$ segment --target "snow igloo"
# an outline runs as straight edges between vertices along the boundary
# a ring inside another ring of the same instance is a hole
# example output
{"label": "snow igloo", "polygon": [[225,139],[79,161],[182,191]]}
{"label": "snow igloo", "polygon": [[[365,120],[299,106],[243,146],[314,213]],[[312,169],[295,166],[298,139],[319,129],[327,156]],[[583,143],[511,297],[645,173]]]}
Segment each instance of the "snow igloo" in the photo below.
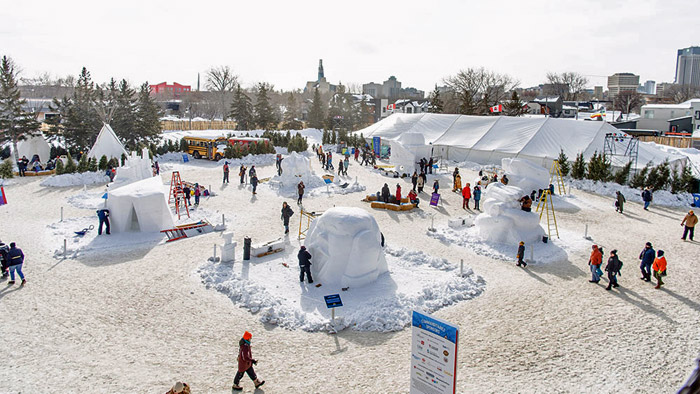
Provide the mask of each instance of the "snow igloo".
{"label": "snow igloo", "polygon": [[509,186],[517,187],[521,189],[527,194],[534,190],[544,189],[548,187],[550,179],[550,174],[548,170],[528,160],[519,158],[503,158],[501,162],[503,171],[507,176],[509,180]]}
{"label": "snow igloo", "polygon": [[532,213],[521,210],[518,200],[527,193],[518,187],[504,185],[500,183],[492,183],[485,189],[482,203],[483,213],[477,216],[474,222],[480,237],[486,241],[499,243],[516,244],[520,242],[530,243],[539,241],[545,233],[539,223],[539,214],[534,212],[535,204],[533,204]]}
{"label": "snow igloo", "polygon": [[381,244],[381,234],[376,220],[367,212],[359,208],[345,207],[336,207],[325,211],[323,215],[313,221],[308,231],[305,244],[312,257],[312,265],[311,269],[315,279],[321,283],[346,287],[359,287],[372,283],[382,274],[389,270]]}

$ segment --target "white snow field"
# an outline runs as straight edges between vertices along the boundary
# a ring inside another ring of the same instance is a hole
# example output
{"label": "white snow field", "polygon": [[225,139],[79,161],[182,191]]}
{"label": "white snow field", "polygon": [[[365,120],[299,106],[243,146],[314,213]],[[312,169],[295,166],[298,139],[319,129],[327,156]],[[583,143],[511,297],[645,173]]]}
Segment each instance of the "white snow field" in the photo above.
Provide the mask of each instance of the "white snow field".
{"label": "white snow field", "polygon": [[[353,207],[369,212],[386,238],[388,271],[371,284],[342,291],[331,285],[300,287],[296,256],[300,211],[293,198],[281,197],[275,189],[262,184],[256,196],[232,174],[230,184],[223,185],[221,164],[201,160],[162,163],[162,182],[168,185],[172,169],[180,170],[184,180],[211,186],[216,196],[203,198],[191,221],[207,216],[213,223],[223,214],[238,246],[234,265],[208,262],[215,244],[222,244],[221,234],[216,232],[167,243],[159,233],[125,233],[97,236],[94,228],[76,242],[73,232],[98,223],[94,210],[104,203],[105,184],[56,188],[41,186],[42,178],[16,178],[4,185],[9,204],[0,206],[0,240],[15,243],[25,251],[26,286],[0,284],[0,339],[3,343],[3,366],[0,370],[0,392],[165,393],[176,380],[188,382],[194,393],[229,393],[236,367],[237,343],[245,329],[253,334],[252,348],[259,376],[267,382],[257,393],[408,393],[411,332],[402,323],[415,306],[460,326],[457,384],[458,393],[540,393],[545,392],[638,393],[674,393],[687,377],[700,350],[699,242],[682,242],[680,222],[688,207],[652,205],[648,213],[629,195],[624,215],[615,212],[611,196],[594,194],[574,188],[556,215],[561,237],[546,244],[532,242],[534,263],[523,269],[514,265],[517,245],[486,242],[471,228],[447,228],[447,219],[478,214],[461,209],[461,195],[449,192],[452,171],[428,176],[428,186],[439,176],[442,194],[440,207],[428,207],[429,194],[420,194],[420,209],[404,212],[371,209],[362,199],[364,193],[306,193],[303,207],[319,213],[335,207]],[[588,253],[592,242],[603,246],[606,254],[615,247],[625,263],[619,289],[605,291],[606,279],[597,284],[589,283]],[[669,264],[666,286],[659,290],[639,279],[638,255],[647,240],[665,251]],[[258,244],[284,236],[280,208],[285,199],[294,208],[287,250],[242,264],[243,236]],[[347,175],[374,194],[388,178],[353,161]],[[321,296],[338,292],[346,305],[337,311],[339,322],[348,328],[331,335],[326,328],[329,316]],[[274,163],[256,165],[260,179],[275,175]],[[475,179],[479,166],[460,167],[463,180]],[[410,179],[392,179],[402,185],[405,194],[410,187]],[[313,155],[310,164],[316,174],[324,174]],[[457,276],[461,259],[468,277]],[[68,248],[67,258],[61,257],[64,238]],[[245,392],[253,392],[250,382],[243,380]],[[586,224],[590,241],[583,238]]]}

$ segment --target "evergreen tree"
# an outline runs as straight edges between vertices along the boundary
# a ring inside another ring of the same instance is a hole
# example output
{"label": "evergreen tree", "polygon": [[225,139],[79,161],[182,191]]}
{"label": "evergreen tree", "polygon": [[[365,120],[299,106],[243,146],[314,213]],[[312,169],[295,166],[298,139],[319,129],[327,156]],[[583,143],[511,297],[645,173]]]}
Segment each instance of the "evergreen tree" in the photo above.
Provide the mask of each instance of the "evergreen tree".
{"label": "evergreen tree", "polygon": [[298,108],[294,95],[290,92],[288,97],[282,128],[288,130],[299,130],[303,128],[303,124],[298,118]]}
{"label": "evergreen tree", "polygon": [[150,88],[148,82],[141,84],[136,103],[136,114],[135,135],[132,144],[143,142],[145,143],[149,142],[158,141],[161,130],[161,124],[160,119],[162,112],[160,108],[150,94]]}
{"label": "evergreen tree", "polygon": [[99,162],[98,167],[99,170],[104,171],[107,169],[108,161],[106,155],[102,155]]}
{"label": "evergreen tree", "polygon": [[87,69],[83,67],[75,87],[72,95],[70,99],[65,97],[60,101],[55,98],[52,109],[59,111],[61,122],[54,122],[50,132],[54,134],[62,134],[65,140],[67,147],[80,151],[87,151],[94,142],[102,126],[102,122],[95,108],[96,102],[98,98],[98,93]]}
{"label": "evergreen tree", "polygon": [[68,153],[67,160],[67,162],[64,169],[64,173],[75,173],[77,169],[76,164],[70,153]]}
{"label": "evergreen tree", "polygon": [[187,141],[183,136],[180,141],[179,148],[180,152],[184,152],[184,153],[188,152],[188,145]]}
{"label": "evergreen tree", "polygon": [[650,186],[653,190],[659,190],[654,186],[660,182],[660,175],[659,168],[660,167],[656,166],[655,167],[651,167],[648,173],[646,180],[646,182],[642,187]]}
{"label": "evergreen tree", "polygon": [[272,87],[267,83],[259,83],[257,86],[256,102],[254,106],[254,118],[256,127],[265,130],[272,130],[277,128],[275,116],[268,95]]}
{"label": "evergreen tree", "polygon": [[98,170],[97,158],[92,158],[88,160],[88,167],[87,171],[94,172]]}
{"label": "evergreen tree", "polygon": [[241,88],[240,84],[238,84],[234,92],[233,100],[231,106],[231,112],[230,116],[236,121],[236,130],[249,130],[253,129],[255,125],[255,121],[253,113],[254,110],[252,102],[250,98]]}
{"label": "evergreen tree", "polygon": [[114,101],[115,101],[112,119],[108,121],[115,132],[128,150],[135,150],[137,143],[141,140],[138,137],[136,126],[136,117],[134,116],[136,109],[135,91],[129,85],[127,81],[123,79],[119,84],[118,88],[112,93],[115,96]]}
{"label": "evergreen tree", "polygon": [[329,143],[329,135],[327,131],[327,130],[324,129],[322,133],[322,145],[325,145]]}
{"label": "evergreen tree", "polygon": [[63,162],[59,157],[56,162],[55,173],[56,175],[60,175],[64,173],[65,171]]}
{"label": "evergreen tree", "polygon": [[582,153],[579,153],[576,158],[575,162],[573,164],[571,171],[571,176],[575,179],[583,179],[586,175],[586,163]]}
{"label": "evergreen tree", "polygon": [[334,130],[329,130],[330,136],[330,144],[336,144],[337,142],[337,138],[336,131]]}
{"label": "evergreen tree", "polygon": [[287,147],[289,152],[305,152],[308,148],[308,144],[306,138],[305,138],[298,134],[295,135],[295,136],[291,138]]}
{"label": "evergreen tree", "polygon": [[666,160],[660,164],[652,169],[649,173],[647,180],[647,186],[650,186],[654,190],[665,190],[671,180],[671,171],[670,166],[668,160]]}
{"label": "evergreen tree", "polygon": [[513,90],[511,95],[511,99],[504,105],[504,111],[505,115],[510,116],[520,116],[525,113],[524,109],[518,94],[517,91]]}
{"label": "evergreen tree", "polygon": [[431,113],[443,113],[444,108],[441,96],[437,84],[436,84],[434,89],[431,93],[429,97],[430,104],[429,111]]}
{"label": "evergreen tree", "polygon": [[562,176],[567,176],[571,170],[570,165],[568,161],[568,157],[566,155],[563,151],[563,149],[560,149],[560,153],[558,157],[558,161]]}
{"label": "evergreen tree", "polygon": [[[17,147],[17,143],[38,132],[39,124],[35,119],[33,115],[23,110],[22,106],[27,102],[21,98],[21,94],[17,82],[17,74],[12,60],[5,55],[0,62],[0,145],[7,142],[11,144],[13,149],[15,162],[19,161],[19,157]],[[50,158],[39,158],[42,160],[48,160]]]}
{"label": "evergreen tree", "polygon": [[77,171],[79,173],[83,173],[87,171],[88,171],[89,164],[87,154],[82,154],[78,162]]}
{"label": "evergreen tree", "polygon": [[626,184],[628,180],[630,175],[632,162],[630,161],[618,171],[615,174],[613,179],[615,183],[617,183],[621,185],[625,185]]}
{"label": "evergreen tree", "polygon": [[637,188],[639,189],[644,187],[647,183],[647,175],[649,174],[651,167],[651,163],[648,163],[642,170],[635,173],[630,182],[630,186],[633,188]]}
{"label": "evergreen tree", "polygon": [[7,158],[1,163],[0,164],[0,178],[5,179],[9,179],[14,177],[13,167],[13,163],[11,159]]}
{"label": "evergreen tree", "polygon": [[309,119],[309,125],[311,128],[320,129],[324,128],[324,106],[321,99],[320,93],[317,87],[314,91],[314,95],[312,103],[311,108],[308,115]]}

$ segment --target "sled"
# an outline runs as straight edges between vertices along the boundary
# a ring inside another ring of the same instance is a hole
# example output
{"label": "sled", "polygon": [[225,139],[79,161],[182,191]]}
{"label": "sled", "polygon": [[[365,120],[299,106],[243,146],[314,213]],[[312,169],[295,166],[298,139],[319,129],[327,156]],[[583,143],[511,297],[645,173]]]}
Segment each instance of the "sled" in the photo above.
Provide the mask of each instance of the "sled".
{"label": "sled", "polygon": [[169,242],[181,239],[195,236],[200,234],[212,232],[214,230],[213,226],[209,223],[205,221],[201,221],[196,223],[178,226],[172,229],[161,230],[161,233],[165,233],[168,239],[166,242]]}

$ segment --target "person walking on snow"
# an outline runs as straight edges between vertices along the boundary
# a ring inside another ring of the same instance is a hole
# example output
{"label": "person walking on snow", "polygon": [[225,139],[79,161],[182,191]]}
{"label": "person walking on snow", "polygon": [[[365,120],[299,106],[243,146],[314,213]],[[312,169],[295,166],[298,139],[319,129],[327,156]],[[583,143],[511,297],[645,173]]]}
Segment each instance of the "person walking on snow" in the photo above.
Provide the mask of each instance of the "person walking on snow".
{"label": "person walking on snow", "polygon": [[354,151],[354,160],[357,161],[358,161],[359,153],[359,148],[355,148]]}
{"label": "person walking on snow", "polygon": [[243,165],[241,165],[239,171],[240,180],[240,184],[244,184],[246,171],[246,167]]}
{"label": "person walking on snow", "polygon": [[228,162],[225,162],[224,166],[223,167],[223,183],[229,183],[229,167]]}
{"label": "person walking on snow", "polygon": [[481,188],[478,184],[474,186],[473,191],[473,195],[475,204],[475,208],[476,210],[480,210],[479,204],[481,197]]}
{"label": "person walking on snow", "polygon": [[194,189],[195,205],[196,206],[200,205],[199,204],[201,193],[201,191],[198,183],[195,183]]}
{"label": "person walking on snow", "polygon": [[252,175],[254,176],[250,177],[250,181],[252,188],[252,194],[255,195],[257,194],[256,191],[257,186],[259,182],[257,177],[256,175]]}
{"label": "person walking on snow", "polygon": [[616,203],[615,201],[616,211],[617,211],[622,214],[623,212],[623,207],[626,200],[624,196],[620,191],[616,191]]}
{"label": "person walking on snow", "polygon": [[650,204],[653,199],[653,195],[651,190],[649,186],[648,186],[642,191],[641,195],[644,202],[644,210],[648,210],[648,208]]}
{"label": "person walking on snow", "polygon": [[651,242],[647,242],[644,249],[641,252],[639,256],[640,262],[640,268],[642,275],[640,279],[644,280],[648,282],[651,281],[651,267],[654,261],[655,257],[655,251],[652,246]]}
{"label": "person walking on snow", "polygon": [[310,269],[311,265],[311,260],[312,256],[306,249],[306,247],[302,245],[298,253],[298,258],[300,270],[300,282],[304,283],[304,276],[306,275],[309,284],[312,284],[313,282]]}
{"label": "person walking on snow", "polygon": [[592,245],[592,249],[589,260],[589,264],[592,275],[592,279],[588,282],[594,283],[598,283],[600,281],[600,277],[599,270],[602,263],[602,254],[598,248],[596,244]]}
{"label": "person walking on snow", "polygon": [[347,172],[349,165],[349,158],[347,155],[344,160],[343,173],[344,176],[347,176]]}
{"label": "person walking on snow", "polygon": [[604,271],[607,271],[609,283],[605,290],[611,290],[611,287],[619,287],[617,280],[617,276],[620,272],[622,264],[617,255],[617,250],[612,250],[606,266]]}
{"label": "person walking on snow", "polygon": [[471,190],[470,183],[466,183],[465,187],[463,189],[462,187],[463,205],[463,209],[469,209],[469,201],[471,198]]}
{"label": "person walking on snow", "polygon": [[2,278],[6,278],[9,274],[9,269],[8,271],[9,265],[9,246],[0,241],[0,263],[2,274]]}
{"label": "person walking on snow", "polygon": [[439,184],[438,179],[435,179],[433,186],[433,193],[437,194],[439,190]]}
{"label": "person walking on snow", "polygon": [[284,201],[282,206],[281,213],[281,218],[283,221],[285,229],[285,234],[289,234],[289,220],[293,214],[294,213],[290,206],[285,202]]}
{"label": "person walking on snow", "polygon": [[304,181],[300,181],[298,185],[297,184],[298,198],[297,202],[300,206],[302,203],[302,202],[305,186],[303,182]]}
{"label": "person walking on snow", "polygon": [[15,282],[15,271],[19,276],[22,281],[21,284],[22,285],[26,284],[26,280],[22,271],[22,267],[24,259],[24,255],[21,249],[17,248],[15,242],[10,243],[10,248],[7,254],[9,260],[8,264],[9,268],[10,278],[8,285],[13,285]]}
{"label": "person walking on snow", "polygon": [[694,237],[694,227],[698,222],[698,218],[691,209],[681,222],[681,226],[685,226],[682,238],[681,239],[685,241],[688,235],[691,241],[692,241]]}
{"label": "person walking on snow", "polygon": [[257,173],[254,165],[252,165],[249,171],[249,178],[253,179],[252,178],[252,177],[257,175]]}
{"label": "person walking on snow", "polygon": [[251,344],[252,334],[246,330],[242,338],[239,342],[239,354],[237,359],[238,363],[238,371],[234,379],[232,390],[241,392],[242,388],[239,384],[244,374],[246,372],[254,384],[256,389],[263,385],[266,381],[260,381],[255,372],[253,366],[257,364],[257,360],[252,357]]}
{"label": "person walking on snow", "polygon": [[526,267],[527,263],[523,261],[524,257],[525,250],[524,241],[520,241],[516,256],[517,260],[518,261],[516,265],[519,266]]}
{"label": "person walking on snow", "polygon": [[415,170],[413,174],[411,177],[411,181],[413,186],[412,190],[415,191],[416,191],[416,187],[418,178],[417,172]]}
{"label": "person walking on snow", "polygon": [[110,236],[110,231],[109,210],[107,209],[101,209],[96,211],[99,219],[98,234],[99,235],[103,234],[102,233],[103,225],[107,226],[106,227],[106,234]]}
{"label": "person walking on snow", "polygon": [[652,267],[654,274],[655,279],[656,277],[657,283],[654,289],[660,289],[664,283],[662,277],[666,275],[667,262],[664,256],[664,250],[657,250],[657,257],[654,261]]}
{"label": "person walking on snow", "polygon": [[339,160],[339,164],[338,171],[337,175],[340,176],[342,175],[343,171],[343,161],[341,160]]}

